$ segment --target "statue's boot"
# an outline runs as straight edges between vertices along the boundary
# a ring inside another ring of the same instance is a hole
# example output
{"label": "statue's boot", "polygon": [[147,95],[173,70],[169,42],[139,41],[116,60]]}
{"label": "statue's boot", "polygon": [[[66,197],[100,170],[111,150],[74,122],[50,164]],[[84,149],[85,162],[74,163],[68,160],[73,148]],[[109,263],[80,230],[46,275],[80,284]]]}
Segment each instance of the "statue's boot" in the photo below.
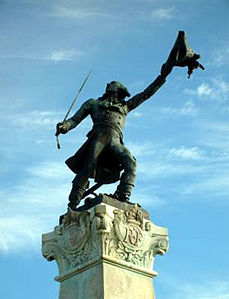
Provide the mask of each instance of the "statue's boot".
{"label": "statue's boot", "polygon": [[89,182],[87,177],[77,175],[72,182],[72,189],[69,195],[69,200],[68,207],[72,209],[72,210],[76,210],[76,207],[79,205],[82,198],[85,192],[89,185]]}
{"label": "statue's boot", "polygon": [[129,202],[130,197],[132,190],[134,186],[136,175],[136,161],[133,157],[133,159],[130,159],[126,160],[126,163],[124,171],[120,179],[120,184],[118,185],[116,190],[114,194],[112,195],[120,201],[125,202]]}
{"label": "statue's boot", "polygon": [[134,186],[133,184],[126,183],[121,181],[119,185],[118,185],[116,190],[114,194],[113,193],[113,197],[114,197],[120,201],[125,202],[129,202],[130,197],[132,190]]}

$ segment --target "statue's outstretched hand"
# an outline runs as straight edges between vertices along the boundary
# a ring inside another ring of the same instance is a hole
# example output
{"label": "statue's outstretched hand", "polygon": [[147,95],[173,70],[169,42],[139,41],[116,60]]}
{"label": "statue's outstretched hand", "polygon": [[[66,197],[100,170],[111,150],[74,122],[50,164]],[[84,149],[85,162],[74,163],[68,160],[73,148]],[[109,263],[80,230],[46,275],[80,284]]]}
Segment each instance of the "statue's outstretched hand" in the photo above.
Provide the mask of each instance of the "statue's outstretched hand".
{"label": "statue's outstretched hand", "polygon": [[62,122],[57,123],[56,128],[56,136],[60,135],[61,134],[66,134],[68,132],[68,128],[67,123],[66,121]]}
{"label": "statue's outstretched hand", "polygon": [[161,74],[163,77],[163,73],[166,77],[171,71],[169,73],[169,67],[172,67],[171,68],[175,66],[184,67],[188,67],[188,75],[189,79],[194,69],[200,68],[204,71],[204,68],[202,64],[201,64],[197,61],[200,57],[200,55],[195,53],[189,46],[188,44],[187,37],[184,31],[179,31],[177,38],[173,47],[166,62],[162,67]]}

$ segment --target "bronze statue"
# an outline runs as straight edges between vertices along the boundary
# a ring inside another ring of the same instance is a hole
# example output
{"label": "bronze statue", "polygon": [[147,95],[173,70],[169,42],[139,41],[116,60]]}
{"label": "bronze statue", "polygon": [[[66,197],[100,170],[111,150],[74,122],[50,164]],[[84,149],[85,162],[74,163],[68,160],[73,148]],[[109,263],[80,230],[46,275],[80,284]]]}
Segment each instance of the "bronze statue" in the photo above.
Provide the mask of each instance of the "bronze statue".
{"label": "bronze statue", "polygon": [[175,44],[166,63],[162,65],[161,72],[159,76],[142,92],[134,96],[127,100],[125,98],[130,97],[130,93],[124,85],[117,81],[113,81],[107,84],[105,92],[101,98],[87,100],[75,114],[74,116],[57,125],[57,130],[56,137],[60,134],[64,134],[74,128],[84,119],[90,114],[93,122],[93,128],[87,135],[88,139],[76,153],[75,155],[66,160],[66,164],[76,175],[72,183],[72,189],[69,198],[69,207],[74,211],[79,204],[89,186],[89,178],[93,178],[99,185],[115,182],[119,180],[119,184],[116,190],[112,196],[120,201],[128,202],[135,182],[136,172],[136,160],[123,143],[122,132],[127,114],[152,96],[165,82],[168,75],[174,66],[188,66],[188,74],[190,75],[193,69],[199,67],[204,68],[197,61],[200,56],[196,54],[188,47],[186,38],[184,32],[180,30]]}

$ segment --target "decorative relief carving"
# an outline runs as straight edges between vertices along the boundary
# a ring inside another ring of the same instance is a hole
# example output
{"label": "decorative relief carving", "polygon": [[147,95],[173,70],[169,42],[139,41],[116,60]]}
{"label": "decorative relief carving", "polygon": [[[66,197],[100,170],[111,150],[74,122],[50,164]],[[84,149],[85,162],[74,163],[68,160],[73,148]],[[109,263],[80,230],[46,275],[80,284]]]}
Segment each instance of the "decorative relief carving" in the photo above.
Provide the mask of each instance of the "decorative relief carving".
{"label": "decorative relief carving", "polygon": [[[112,249],[108,254],[118,259],[120,259],[138,266],[145,267],[149,269],[153,262],[153,258],[157,253],[162,254],[162,250],[160,246],[156,240],[159,237],[155,236],[152,236],[151,227],[151,223],[143,218],[143,214],[136,204],[133,209],[129,211],[114,210],[114,227],[115,237],[112,243],[113,243]],[[164,232],[164,236],[160,237],[161,243],[164,239],[168,246],[167,238],[167,234]],[[164,249],[163,255],[165,253],[168,247],[162,249]]]}
{"label": "decorative relief carving", "polygon": [[62,224],[55,227],[54,232],[43,235],[43,244],[42,248],[43,254],[49,261],[55,259],[58,263],[60,274],[65,273],[74,268],[79,268],[83,267],[92,260],[102,258],[102,255],[115,259],[119,262],[124,262],[128,264],[145,268],[149,271],[152,267],[155,255],[158,254],[164,254],[168,248],[168,242],[167,229],[156,226],[147,219],[144,219],[141,209],[136,205],[131,209],[125,211],[106,205],[101,204],[96,206],[89,211],[77,212],[69,211],[64,217]]}

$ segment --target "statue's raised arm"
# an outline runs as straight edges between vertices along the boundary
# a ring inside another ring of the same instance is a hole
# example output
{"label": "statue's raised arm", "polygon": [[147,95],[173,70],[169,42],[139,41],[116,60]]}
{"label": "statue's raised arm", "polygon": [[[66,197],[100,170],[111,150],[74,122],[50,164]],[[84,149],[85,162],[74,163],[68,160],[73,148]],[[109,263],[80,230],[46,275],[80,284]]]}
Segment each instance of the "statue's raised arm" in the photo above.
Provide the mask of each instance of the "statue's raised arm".
{"label": "statue's raised arm", "polygon": [[[145,101],[150,98],[153,94],[155,94],[158,89],[166,82],[166,76],[168,75],[159,75],[144,91],[137,94],[131,98],[127,101],[128,110],[130,111],[134,109],[140,105]],[[163,66],[164,70],[165,68],[165,63]],[[169,66],[168,67],[169,69]]]}

